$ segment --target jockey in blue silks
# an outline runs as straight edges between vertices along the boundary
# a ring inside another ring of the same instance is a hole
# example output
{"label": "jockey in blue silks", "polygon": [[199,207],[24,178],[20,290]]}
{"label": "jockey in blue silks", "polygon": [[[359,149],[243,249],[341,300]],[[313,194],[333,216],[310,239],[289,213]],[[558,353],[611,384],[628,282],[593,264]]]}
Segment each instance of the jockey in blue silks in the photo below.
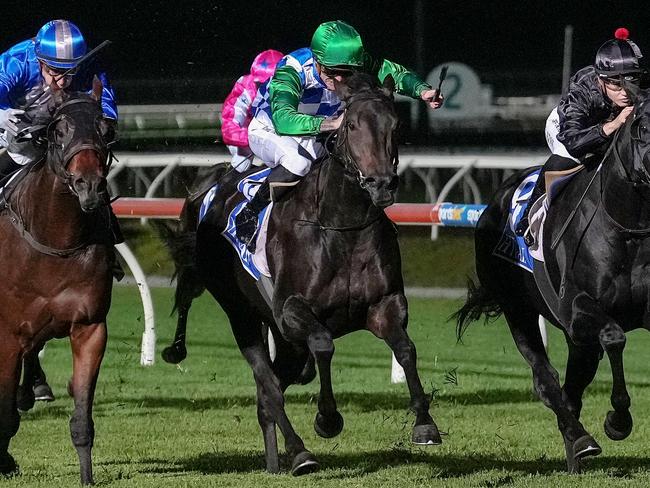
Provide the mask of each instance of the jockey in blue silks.
{"label": "jockey in blue silks", "polygon": [[[19,131],[29,126],[23,118],[24,108],[31,104],[39,106],[47,104],[53,92],[58,90],[75,91],[91,91],[94,75],[104,84],[101,103],[105,117],[117,120],[117,110],[114,93],[106,74],[94,68],[91,63],[78,64],[87,51],[86,43],[80,29],[68,20],[54,20],[46,23],[38,32],[36,37],[16,44],[0,56],[0,146],[7,148],[0,156],[0,177],[7,175],[21,166],[38,159],[42,156],[44,150],[30,143],[19,142],[15,140]],[[60,75],[72,68],[64,77]]]}

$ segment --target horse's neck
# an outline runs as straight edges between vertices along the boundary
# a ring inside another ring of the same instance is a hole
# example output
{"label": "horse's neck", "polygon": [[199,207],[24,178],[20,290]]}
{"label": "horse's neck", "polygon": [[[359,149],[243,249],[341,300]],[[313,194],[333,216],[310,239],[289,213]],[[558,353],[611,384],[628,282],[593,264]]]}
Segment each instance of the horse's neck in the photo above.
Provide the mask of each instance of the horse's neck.
{"label": "horse's neck", "polygon": [[345,172],[343,166],[335,161],[331,160],[323,163],[320,169],[320,175],[317,182],[317,217],[322,225],[332,227],[350,227],[363,225],[381,210],[374,206],[367,191],[361,188],[355,176]]}
{"label": "horse's neck", "polygon": [[[620,162],[614,154],[603,163],[603,177],[604,183],[602,199],[605,208],[618,224],[629,229],[650,228],[650,188],[642,186],[635,187],[630,180],[626,171],[632,175],[633,171],[630,162],[634,156],[629,147],[623,148],[627,153],[620,153]],[[623,168],[622,164],[628,164],[627,169]]]}
{"label": "horse's neck", "polygon": [[55,248],[64,249],[75,247],[87,236],[89,219],[81,210],[78,200],[60,180],[48,169],[46,163],[31,171],[20,184],[12,198],[12,204],[20,217],[27,231],[42,244]]}

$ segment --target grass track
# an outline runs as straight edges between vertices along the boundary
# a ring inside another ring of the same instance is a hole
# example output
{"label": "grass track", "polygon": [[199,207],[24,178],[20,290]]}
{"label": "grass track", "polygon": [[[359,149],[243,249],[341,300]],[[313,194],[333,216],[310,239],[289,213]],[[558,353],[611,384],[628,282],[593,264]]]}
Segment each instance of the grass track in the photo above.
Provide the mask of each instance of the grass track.
{"label": "grass track", "polygon": [[[337,341],[333,367],[333,379],[339,407],[347,423],[341,436],[328,440],[318,438],[312,427],[318,383],[289,389],[286,408],[298,432],[323,465],[320,473],[297,479],[286,474],[269,476],[264,472],[263,447],[256,417],[252,373],[236,348],[222,311],[206,296],[197,301],[190,317],[189,358],[178,368],[158,360],[154,368],[139,367],[139,343],[143,325],[138,293],[134,288],[116,287],[109,323],[109,347],[102,368],[95,403],[95,479],[99,486],[124,487],[189,487],[228,486],[247,487],[468,486],[472,487],[533,486],[650,486],[650,457],[646,454],[650,425],[644,414],[650,404],[650,366],[646,358],[650,339],[643,331],[629,334],[626,362],[635,428],[630,438],[618,444],[605,438],[601,425],[609,405],[610,372],[606,360],[585,398],[583,423],[602,445],[604,454],[588,463],[586,474],[570,477],[564,473],[563,450],[553,414],[532,396],[529,368],[520,357],[502,321],[487,327],[477,324],[470,329],[463,345],[456,345],[453,325],[443,321],[459,304],[451,301],[410,300],[410,332],[418,349],[420,373],[427,392],[435,392],[434,419],[446,434],[443,446],[422,448],[409,445],[412,416],[407,410],[408,398],[406,385],[390,385],[390,355],[384,344],[362,331]],[[58,399],[52,404],[40,404],[24,418],[10,449],[22,469],[22,475],[0,483],[0,488],[18,486],[40,487],[77,486],[79,464],[69,438],[68,421],[72,401],[63,394],[71,366],[67,339],[49,343],[43,363]],[[168,317],[172,290],[153,289],[157,308],[159,350],[173,334],[174,320]],[[565,353],[562,336],[551,330],[551,357],[561,374]]]}

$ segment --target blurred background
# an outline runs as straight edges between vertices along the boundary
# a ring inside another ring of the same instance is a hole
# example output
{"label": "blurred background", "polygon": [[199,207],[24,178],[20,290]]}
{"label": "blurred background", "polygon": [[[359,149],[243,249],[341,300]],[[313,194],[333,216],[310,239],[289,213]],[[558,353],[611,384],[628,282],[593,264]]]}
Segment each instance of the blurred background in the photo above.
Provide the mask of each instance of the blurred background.
{"label": "blurred background", "polygon": [[[308,45],[313,32],[320,22],[341,18],[357,28],[369,53],[396,61],[414,70],[435,86],[441,66],[450,66],[443,90],[447,98],[444,109],[429,112],[422,103],[403,98],[397,103],[402,123],[401,182],[399,201],[485,203],[502,180],[517,169],[541,163],[548,157],[543,128],[547,116],[556,104],[571,74],[592,62],[596,49],[623,25],[644,52],[650,50],[649,9],[646,2],[588,1],[509,1],[416,0],[357,2],[338,0],[319,1],[133,1],[90,2],[77,0],[62,2],[5,2],[0,29],[1,50],[34,35],[42,24],[53,18],[67,18],[79,25],[91,48],[108,38],[113,43],[101,56],[114,86],[120,110],[118,159],[110,182],[115,196],[184,196],[199,168],[229,159],[219,136],[220,105],[238,77],[248,72],[253,56],[270,47],[286,53]],[[472,230],[400,227],[407,284],[414,286],[462,286],[466,275],[473,273]],[[130,241],[142,257],[147,273],[170,274],[168,257],[148,227],[132,221],[124,224]]]}

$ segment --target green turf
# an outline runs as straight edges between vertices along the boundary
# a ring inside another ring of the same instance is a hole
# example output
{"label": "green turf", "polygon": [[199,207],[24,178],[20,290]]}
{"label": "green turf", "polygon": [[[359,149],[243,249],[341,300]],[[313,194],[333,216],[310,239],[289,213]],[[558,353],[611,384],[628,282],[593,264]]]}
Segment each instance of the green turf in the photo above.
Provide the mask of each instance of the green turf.
{"label": "green turf", "polygon": [[[603,446],[603,454],[589,462],[583,476],[564,475],[563,451],[553,414],[531,395],[530,370],[518,354],[502,321],[487,327],[478,324],[468,331],[464,345],[456,345],[453,326],[444,319],[458,304],[450,301],[410,300],[410,331],[419,351],[419,369],[427,392],[434,392],[433,415],[444,435],[444,445],[427,448],[414,447],[408,443],[413,416],[407,411],[408,398],[406,385],[390,385],[390,355],[384,344],[363,331],[337,341],[333,367],[333,379],[339,407],[347,423],[340,437],[327,440],[319,438],[312,429],[318,383],[289,389],[286,407],[296,429],[323,465],[320,473],[297,479],[285,474],[269,475],[264,472],[262,440],[256,420],[252,374],[236,348],[224,316],[207,296],[197,302],[192,312],[189,336],[189,357],[179,368],[159,361],[152,368],[139,367],[139,344],[144,322],[136,289],[117,287],[110,317],[109,346],[100,376],[95,405],[96,442],[94,450],[95,478],[99,486],[149,487],[222,486],[253,487],[459,486],[482,487],[517,486],[649,486],[650,462],[645,450],[650,424],[643,414],[650,402],[650,366],[646,358],[650,337],[638,331],[629,335],[626,363],[636,425],[630,438],[618,444],[605,438],[601,425],[609,404],[610,371],[605,361],[585,399],[583,422]],[[10,447],[23,472],[20,476],[0,483],[1,487],[25,486],[38,487],[75,486],[78,482],[78,462],[69,437],[68,424],[71,402],[64,392],[70,369],[69,346],[65,339],[48,344],[44,364],[58,399],[52,404],[38,404],[35,410],[23,417],[21,428]],[[174,321],[167,317],[172,290],[156,289],[159,350],[172,337]],[[555,364],[561,366],[565,351],[560,334],[552,330],[550,351]]]}

